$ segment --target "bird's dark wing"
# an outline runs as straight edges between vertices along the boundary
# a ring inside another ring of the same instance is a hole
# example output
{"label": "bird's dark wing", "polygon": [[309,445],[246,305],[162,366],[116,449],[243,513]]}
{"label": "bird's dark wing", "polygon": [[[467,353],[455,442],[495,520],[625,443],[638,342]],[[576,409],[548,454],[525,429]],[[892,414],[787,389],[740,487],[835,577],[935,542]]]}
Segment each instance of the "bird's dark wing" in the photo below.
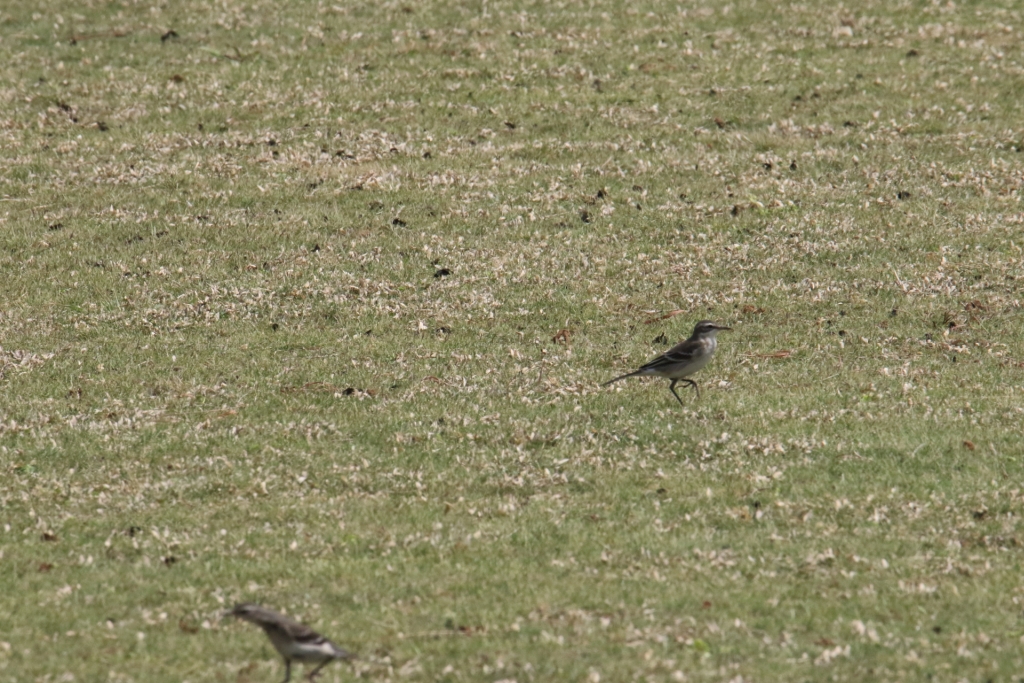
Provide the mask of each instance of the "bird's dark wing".
{"label": "bird's dark wing", "polygon": [[642,371],[657,370],[671,366],[688,363],[700,350],[699,346],[686,340],[678,344],[666,352],[656,357],[641,367],[638,371]]}
{"label": "bird's dark wing", "polygon": [[284,620],[276,625],[290,637],[290,638],[299,643],[319,644],[327,639],[306,625],[290,620]]}
{"label": "bird's dark wing", "polygon": [[[335,659],[348,659],[354,657],[351,653],[341,648],[325,637],[307,626],[279,615],[279,619],[273,622],[265,622],[261,624],[272,640],[289,639],[298,644],[318,648],[325,646],[332,651]],[[271,634],[276,631],[278,638]]]}
{"label": "bird's dark wing", "polygon": [[298,642],[307,642],[312,643],[322,636],[309,627],[284,615],[269,609],[253,605],[243,617],[244,618],[257,624],[268,632],[274,631]]}

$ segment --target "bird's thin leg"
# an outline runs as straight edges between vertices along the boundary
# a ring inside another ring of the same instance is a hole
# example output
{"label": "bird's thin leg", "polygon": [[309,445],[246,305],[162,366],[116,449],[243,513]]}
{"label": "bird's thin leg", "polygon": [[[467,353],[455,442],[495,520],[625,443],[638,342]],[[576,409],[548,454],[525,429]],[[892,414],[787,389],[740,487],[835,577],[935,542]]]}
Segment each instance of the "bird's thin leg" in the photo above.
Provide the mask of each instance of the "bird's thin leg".
{"label": "bird's thin leg", "polygon": [[[669,385],[670,390],[676,398],[680,405],[683,406],[681,399],[675,390],[676,383],[680,380],[673,379]],[[688,381],[690,380],[685,380]]]}
{"label": "bird's thin leg", "polygon": [[692,380],[687,379],[683,381],[690,385],[695,389],[698,399],[700,399],[700,392],[698,384]]}
{"label": "bird's thin leg", "polygon": [[327,659],[322,662],[307,675],[308,680],[313,681],[314,678],[322,668],[333,660]]}
{"label": "bird's thin leg", "polygon": [[290,679],[290,674],[291,660],[285,659],[286,668],[284,681],[281,683],[289,683]]}

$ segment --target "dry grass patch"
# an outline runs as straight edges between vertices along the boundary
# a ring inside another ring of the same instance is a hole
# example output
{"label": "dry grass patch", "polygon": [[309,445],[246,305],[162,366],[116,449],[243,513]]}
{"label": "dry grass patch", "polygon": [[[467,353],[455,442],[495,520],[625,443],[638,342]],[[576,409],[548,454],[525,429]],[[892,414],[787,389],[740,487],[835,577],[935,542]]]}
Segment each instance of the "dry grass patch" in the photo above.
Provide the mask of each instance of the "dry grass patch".
{"label": "dry grass patch", "polygon": [[[362,656],[355,666],[325,669],[325,680],[566,681],[1006,679],[1020,669],[1021,445],[1024,339],[1020,331],[1022,142],[1013,85],[1022,73],[1020,14],[1014,7],[860,3],[847,7],[736,5],[319,4],[65,5],[43,2],[0,9],[0,219],[3,292],[0,314],[0,680],[275,680],[281,663],[259,634],[222,619],[219,610],[239,600],[263,602],[303,620]],[[705,397],[680,409],[660,381],[598,386],[677,342],[702,317],[731,324],[713,364],[699,375]]]}

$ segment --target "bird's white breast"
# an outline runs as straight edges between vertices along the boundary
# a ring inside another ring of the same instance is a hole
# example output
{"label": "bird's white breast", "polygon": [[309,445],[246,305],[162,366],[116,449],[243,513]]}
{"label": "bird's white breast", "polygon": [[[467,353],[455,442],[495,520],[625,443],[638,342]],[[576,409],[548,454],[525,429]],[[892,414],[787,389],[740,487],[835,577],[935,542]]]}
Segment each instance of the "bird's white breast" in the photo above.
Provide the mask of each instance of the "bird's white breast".
{"label": "bird's white breast", "polygon": [[332,644],[328,641],[322,641],[318,643],[304,643],[294,642],[289,645],[286,656],[293,660],[302,661],[321,661],[335,657],[336,651]]}
{"label": "bird's white breast", "polygon": [[332,643],[326,639],[310,642],[297,641],[285,634],[273,633],[268,633],[274,646],[282,656],[288,659],[298,661],[313,661],[318,662],[334,658],[336,650]]}

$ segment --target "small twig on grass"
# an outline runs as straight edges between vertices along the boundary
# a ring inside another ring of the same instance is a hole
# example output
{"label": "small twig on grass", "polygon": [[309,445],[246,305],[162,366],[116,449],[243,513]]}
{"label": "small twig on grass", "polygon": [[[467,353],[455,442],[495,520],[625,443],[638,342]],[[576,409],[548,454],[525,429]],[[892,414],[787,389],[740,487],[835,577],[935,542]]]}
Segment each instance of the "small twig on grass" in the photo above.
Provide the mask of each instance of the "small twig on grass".
{"label": "small twig on grass", "polygon": [[769,353],[760,353],[744,354],[744,357],[750,358],[771,359],[782,359],[790,357],[793,353],[791,350],[785,349]]}
{"label": "small twig on grass", "polygon": [[474,627],[460,626],[452,629],[447,629],[421,632],[417,633],[402,633],[400,639],[415,639],[424,638],[437,639],[445,637],[460,636],[486,635],[488,630],[484,627]]}
{"label": "small twig on grass", "polygon": [[895,267],[890,264],[890,268],[894,274],[897,283],[900,287],[903,293],[907,293],[907,286],[905,282],[901,279],[899,274],[896,270]]}
{"label": "small twig on grass", "polygon": [[68,40],[69,44],[74,45],[81,41],[93,39],[108,38],[118,38],[128,36],[131,32],[127,30],[114,30],[110,31],[76,34],[72,34]]}
{"label": "small twig on grass", "polygon": [[250,59],[251,55],[244,55],[239,51],[237,47],[233,47],[234,55],[229,54],[207,46],[201,46],[200,49],[217,57],[240,62]]}
{"label": "small twig on grass", "polygon": [[686,312],[682,309],[676,309],[660,316],[648,319],[644,321],[644,324],[650,324],[674,317],[680,314]]}
{"label": "small twig on grass", "polygon": [[301,386],[284,386],[280,387],[280,392],[284,394],[297,393],[306,393],[315,392],[334,393],[344,391],[340,388],[329,383],[316,381],[306,383]]}

